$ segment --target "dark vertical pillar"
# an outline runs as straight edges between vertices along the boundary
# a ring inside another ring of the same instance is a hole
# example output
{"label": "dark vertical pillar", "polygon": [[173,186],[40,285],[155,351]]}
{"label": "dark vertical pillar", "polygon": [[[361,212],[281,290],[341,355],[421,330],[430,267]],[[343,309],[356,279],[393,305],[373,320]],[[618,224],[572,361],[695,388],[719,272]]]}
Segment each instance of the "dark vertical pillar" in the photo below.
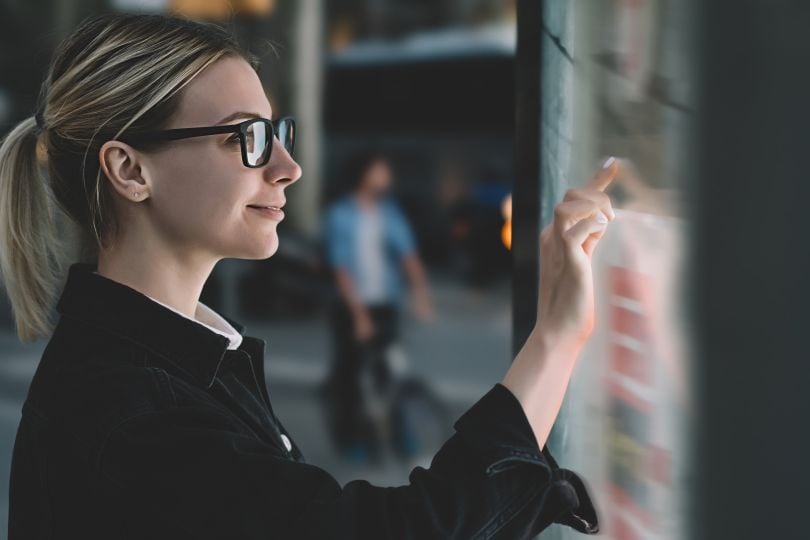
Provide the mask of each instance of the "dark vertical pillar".
{"label": "dark vertical pillar", "polygon": [[517,45],[515,83],[516,91],[515,146],[516,174],[513,195],[512,242],[513,272],[513,350],[516,355],[530,332],[536,320],[536,306],[538,294],[539,233],[541,220],[540,211],[540,162],[541,105],[540,92],[541,72],[542,2],[535,0],[517,0]]}
{"label": "dark vertical pillar", "polygon": [[696,182],[694,277],[697,285],[695,326],[700,354],[696,362],[699,429],[695,457],[697,480],[692,500],[696,519],[693,537],[709,539],[810,538],[806,520],[810,499],[810,252],[810,33],[810,4],[805,0],[713,0],[699,3],[701,76],[699,161]]}

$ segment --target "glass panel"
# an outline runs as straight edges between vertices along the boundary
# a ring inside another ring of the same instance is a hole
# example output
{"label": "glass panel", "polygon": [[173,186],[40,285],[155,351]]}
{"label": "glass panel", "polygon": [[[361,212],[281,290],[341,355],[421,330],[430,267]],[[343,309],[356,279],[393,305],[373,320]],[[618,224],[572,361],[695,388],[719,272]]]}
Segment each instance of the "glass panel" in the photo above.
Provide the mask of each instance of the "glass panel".
{"label": "glass panel", "polygon": [[[609,192],[617,215],[593,256],[597,314],[595,330],[580,358],[549,446],[564,464],[582,474],[592,486],[605,536],[611,539],[678,539],[688,537],[690,519],[686,512],[692,472],[686,451],[691,443],[689,408],[692,402],[691,337],[684,314],[691,283],[683,278],[688,256],[688,213],[680,203],[691,178],[695,80],[692,29],[696,27],[690,1],[614,0],[598,2],[545,2],[544,21],[547,26],[543,49],[542,207],[545,221],[551,220],[553,206],[561,200],[566,189],[583,185],[608,155],[620,158],[621,170]],[[561,538],[578,537],[570,530],[560,530]]]}

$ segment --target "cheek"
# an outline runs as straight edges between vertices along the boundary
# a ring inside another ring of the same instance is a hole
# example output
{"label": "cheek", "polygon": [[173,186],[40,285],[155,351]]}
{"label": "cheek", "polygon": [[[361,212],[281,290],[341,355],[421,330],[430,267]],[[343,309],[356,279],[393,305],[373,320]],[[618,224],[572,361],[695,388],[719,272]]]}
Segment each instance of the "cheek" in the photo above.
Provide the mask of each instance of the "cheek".
{"label": "cheek", "polygon": [[205,153],[177,152],[161,167],[160,188],[155,198],[157,211],[165,224],[178,231],[185,237],[215,237],[230,233],[234,228],[245,227],[244,207],[249,196],[247,191],[248,181],[239,174],[241,162],[237,155],[235,165],[233,157],[223,153]]}

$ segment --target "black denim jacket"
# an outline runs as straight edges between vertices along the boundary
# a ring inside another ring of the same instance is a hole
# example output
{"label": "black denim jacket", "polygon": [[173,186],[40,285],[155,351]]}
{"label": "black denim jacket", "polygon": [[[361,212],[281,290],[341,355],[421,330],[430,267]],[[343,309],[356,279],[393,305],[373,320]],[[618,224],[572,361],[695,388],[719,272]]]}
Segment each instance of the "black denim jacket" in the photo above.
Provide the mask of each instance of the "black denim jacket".
{"label": "black denim jacket", "polygon": [[[66,539],[190,539],[257,540],[282,539],[529,539],[554,522],[588,533],[598,532],[597,516],[582,480],[573,472],[559,467],[545,447],[541,452],[523,410],[511,392],[498,383],[455,422],[455,432],[434,457],[429,468],[415,467],[406,486],[378,487],[359,479],[341,486],[328,472],[308,462],[273,411],[263,373],[264,340],[245,335],[239,349],[227,350],[227,338],[164,307],[131,288],[94,273],[95,265],[76,263],[70,269],[57,309],[61,316],[39,364],[25,401],[13,451],[10,485],[9,540]],[[282,433],[292,442],[290,451],[283,442]],[[241,334],[245,328],[226,318]]]}

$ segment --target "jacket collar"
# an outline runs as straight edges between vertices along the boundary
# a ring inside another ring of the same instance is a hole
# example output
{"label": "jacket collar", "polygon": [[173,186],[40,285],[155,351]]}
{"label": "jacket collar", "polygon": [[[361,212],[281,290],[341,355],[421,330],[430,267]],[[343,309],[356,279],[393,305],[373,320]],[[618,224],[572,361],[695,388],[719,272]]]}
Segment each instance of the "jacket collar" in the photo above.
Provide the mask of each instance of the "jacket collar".
{"label": "jacket collar", "polygon": [[[228,338],[156,302],[133,288],[95,273],[96,263],[75,263],[70,266],[63,291],[55,307],[61,315],[75,319],[144,347],[190,373],[207,387],[211,385],[222,365],[227,351]],[[236,350],[247,353],[255,367],[262,371],[265,341],[251,336],[244,335],[244,325],[222,315],[243,337],[242,342]]]}

